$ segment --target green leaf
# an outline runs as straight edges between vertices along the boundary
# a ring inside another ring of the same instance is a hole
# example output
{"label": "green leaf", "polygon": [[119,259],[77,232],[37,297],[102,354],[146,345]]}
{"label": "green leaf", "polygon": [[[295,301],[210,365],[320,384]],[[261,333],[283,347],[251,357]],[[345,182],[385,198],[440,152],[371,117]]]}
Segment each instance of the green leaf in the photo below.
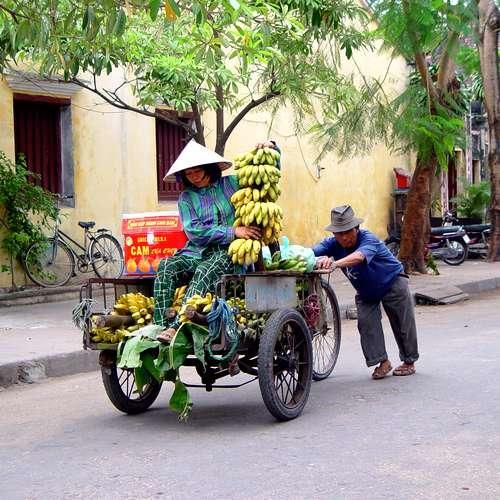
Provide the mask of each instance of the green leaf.
{"label": "green leaf", "polygon": [[88,5],[85,11],[82,22],[82,29],[85,30],[92,24],[95,18],[95,15],[94,10],[92,6]]}
{"label": "green leaf", "polygon": [[188,391],[185,385],[178,379],[176,379],[174,391],[170,399],[169,404],[170,408],[175,411],[179,413],[179,420],[183,421],[187,419],[192,408],[193,404],[192,400]]}
{"label": "green leaf", "polygon": [[136,386],[136,392],[141,393],[144,387],[144,386],[148,384],[151,380],[151,376],[147,370],[141,367],[138,367],[134,369],[135,384]]}
{"label": "green leaf", "polygon": [[113,35],[117,17],[117,12],[114,8],[109,14],[106,23],[106,34],[109,35]]}
{"label": "green leaf", "polygon": [[151,19],[154,21],[156,20],[160,6],[161,6],[161,0],[150,0],[149,10]]}
{"label": "green leaf", "polygon": [[189,332],[183,324],[178,330],[176,334],[172,340],[169,346],[169,365],[171,369],[178,369],[184,362],[186,358],[189,354],[193,353],[193,344],[191,340],[187,334]]}
{"label": "green leaf", "polygon": [[125,30],[127,18],[125,11],[123,9],[119,9],[116,21],[114,28],[114,34],[119,37],[122,36]]}
{"label": "green leaf", "polygon": [[142,361],[142,367],[146,369],[151,376],[159,383],[162,379],[162,373],[157,367],[155,363],[155,359],[150,352],[144,352],[141,357]]}
{"label": "green leaf", "polygon": [[181,14],[180,8],[175,0],[166,0],[166,3],[174,13],[176,17],[179,17]]}

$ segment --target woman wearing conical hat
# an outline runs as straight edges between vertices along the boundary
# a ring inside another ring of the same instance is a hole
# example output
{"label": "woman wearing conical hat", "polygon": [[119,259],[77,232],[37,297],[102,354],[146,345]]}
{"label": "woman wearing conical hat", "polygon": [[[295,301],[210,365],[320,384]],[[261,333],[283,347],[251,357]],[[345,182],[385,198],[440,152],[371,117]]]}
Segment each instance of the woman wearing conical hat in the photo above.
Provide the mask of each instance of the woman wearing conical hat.
{"label": "woman wearing conical hat", "polygon": [[[172,306],[175,289],[185,283],[186,274],[191,278],[183,302],[192,296],[198,294],[202,296],[215,291],[215,286],[221,275],[234,272],[234,266],[227,252],[228,245],[236,238],[261,239],[260,228],[252,226],[233,227],[236,212],[229,199],[238,188],[238,182],[235,176],[221,176],[222,171],[231,167],[231,162],[214,152],[191,140],[183,150],[168,172],[165,178],[174,174],[181,177],[184,187],[178,202],[179,211],[185,233],[188,239],[187,244],[172,256],[160,262],[154,284],[155,307],[154,312],[154,323],[168,328],[158,336],[159,340],[169,342],[175,333],[178,323],[176,318],[169,320],[164,314]],[[275,147],[271,142],[265,146]]]}

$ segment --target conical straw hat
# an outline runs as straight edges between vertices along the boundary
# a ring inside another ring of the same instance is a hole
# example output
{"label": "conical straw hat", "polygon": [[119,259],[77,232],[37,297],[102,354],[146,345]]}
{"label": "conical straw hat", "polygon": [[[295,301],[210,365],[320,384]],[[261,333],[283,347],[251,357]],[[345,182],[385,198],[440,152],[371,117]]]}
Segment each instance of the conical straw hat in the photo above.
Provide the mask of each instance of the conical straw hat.
{"label": "conical straw hat", "polygon": [[199,144],[193,139],[192,139],[184,148],[163,179],[165,180],[174,174],[193,167],[213,163],[218,163],[222,171],[231,167],[232,163],[213,151]]}

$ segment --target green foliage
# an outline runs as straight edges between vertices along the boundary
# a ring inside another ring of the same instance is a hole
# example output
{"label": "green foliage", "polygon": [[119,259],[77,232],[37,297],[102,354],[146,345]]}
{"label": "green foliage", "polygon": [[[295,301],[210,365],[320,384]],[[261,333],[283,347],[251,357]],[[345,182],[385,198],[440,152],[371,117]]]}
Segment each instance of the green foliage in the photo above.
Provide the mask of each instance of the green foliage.
{"label": "green foliage", "polygon": [[[138,99],[139,108],[149,109],[159,102],[180,111],[192,111],[199,116],[208,110],[229,110],[235,117],[243,109],[245,113],[257,105],[266,105],[269,99],[274,99],[273,110],[282,105],[290,105],[295,111],[298,124],[305,114],[313,113],[313,99],[339,96],[351,82],[339,74],[341,54],[349,58],[355,50],[367,47],[369,42],[360,27],[367,21],[366,9],[348,0],[275,0],[270,2],[230,0],[173,1],[139,0],[129,1],[127,12],[116,0],[96,1],[42,0],[35,5],[27,1],[3,0],[0,4],[0,61],[0,71],[12,62],[30,62],[44,76],[62,75],[67,80],[77,79],[84,70],[99,76],[119,66],[125,66],[133,76],[130,82]],[[101,89],[101,95],[121,107],[119,89]]]}
{"label": "green foliage", "polygon": [[[18,258],[25,254],[29,246],[34,243],[47,240],[41,230],[49,225],[51,221],[55,221],[57,214],[52,195],[39,186],[36,186],[31,182],[35,175],[27,170],[24,159],[20,158],[15,164],[7,158],[5,154],[0,151],[0,228],[2,229],[3,237],[0,247],[8,253],[12,258]],[[32,221],[33,215],[39,220],[38,224]],[[3,272],[11,269],[2,269]]]}
{"label": "green foliage", "polygon": [[487,209],[489,208],[491,201],[491,184],[487,181],[482,181],[477,184],[470,183],[462,179],[464,189],[462,193],[449,201],[456,204],[457,214],[462,217],[479,218],[483,220]]}
{"label": "green foliage", "polygon": [[[442,60],[448,57],[457,61],[456,31],[462,34],[470,33],[470,13],[463,2],[454,5],[438,0],[419,0],[411,1],[377,0],[370,3],[378,26],[372,32],[373,39],[378,39],[395,56],[400,55],[415,64],[417,56],[424,57],[431,85],[424,85],[420,73],[414,69],[408,73],[408,85],[398,96],[384,90],[390,82],[386,75],[382,80],[363,76],[361,85],[349,88],[339,101],[329,100],[324,102],[322,123],[312,128],[323,148],[320,155],[335,149],[342,158],[362,154],[378,143],[385,143],[388,148],[396,152],[416,151],[422,160],[436,156],[440,169],[446,169],[455,147],[464,145],[464,116],[467,110],[471,94],[464,82],[465,76],[453,71],[444,83],[444,88],[439,88],[438,79]],[[469,53],[469,61],[472,65],[472,57]],[[464,58],[466,52],[460,52]]]}

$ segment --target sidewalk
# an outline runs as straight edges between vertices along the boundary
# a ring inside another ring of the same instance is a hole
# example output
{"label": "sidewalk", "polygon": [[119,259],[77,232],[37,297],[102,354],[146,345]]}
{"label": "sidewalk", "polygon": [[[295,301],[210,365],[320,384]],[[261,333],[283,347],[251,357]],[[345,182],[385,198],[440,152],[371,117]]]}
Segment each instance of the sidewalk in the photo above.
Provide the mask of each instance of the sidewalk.
{"label": "sidewalk", "polygon": [[[45,295],[47,291],[38,289],[23,292],[13,301],[13,294],[0,294],[0,387],[5,387],[18,382],[33,382],[45,377],[60,376],[95,370],[98,368],[97,353],[82,350],[82,333],[72,324],[71,313],[73,308],[78,302],[77,287],[62,288],[57,294]],[[410,277],[410,287],[413,293],[454,286],[469,294],[500,288],[500,263],[486,263],[482,261],[466,261],[462,266],[449,266],[443,263],[439,265],[440,276],[430,276],[419,275]],[[343,319],[354,307],[354,293],[352,287],[342,273],[337,271],[331,275],[330,282],[337,296]],[[24,305],[13,305],[17,300],[22,300]],[[56,301],[39,303],[43,299]]]}

